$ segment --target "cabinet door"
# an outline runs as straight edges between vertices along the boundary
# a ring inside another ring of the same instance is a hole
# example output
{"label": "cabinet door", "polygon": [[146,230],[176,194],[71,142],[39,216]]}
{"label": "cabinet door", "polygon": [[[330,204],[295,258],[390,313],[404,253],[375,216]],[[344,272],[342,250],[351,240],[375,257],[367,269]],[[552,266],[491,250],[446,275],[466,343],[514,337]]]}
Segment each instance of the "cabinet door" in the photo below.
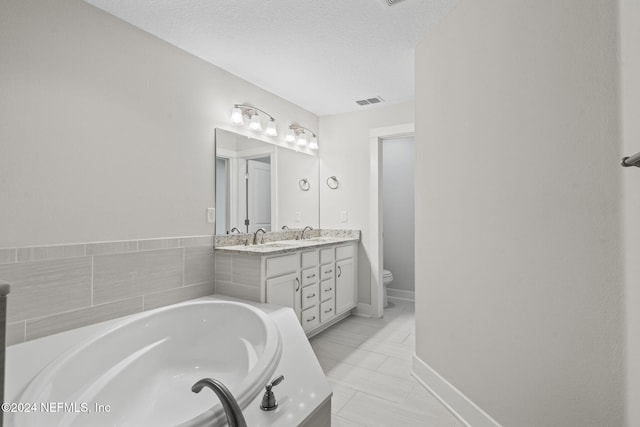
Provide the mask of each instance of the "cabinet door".
{"label": "cabinet door", "polygon": [[356,306],[356,292],[354,268],[354,261],[352,257],[344,260],[336,262],[335,290],[336,308],[336,315],[339,315]]}
{"label": "cabinet door", "polygon": [[273,304],[293,308],[299,320],[300,319],[301,307],[301,286],[300,279],[296,273],[290,274],[266,280],[266,303]]}

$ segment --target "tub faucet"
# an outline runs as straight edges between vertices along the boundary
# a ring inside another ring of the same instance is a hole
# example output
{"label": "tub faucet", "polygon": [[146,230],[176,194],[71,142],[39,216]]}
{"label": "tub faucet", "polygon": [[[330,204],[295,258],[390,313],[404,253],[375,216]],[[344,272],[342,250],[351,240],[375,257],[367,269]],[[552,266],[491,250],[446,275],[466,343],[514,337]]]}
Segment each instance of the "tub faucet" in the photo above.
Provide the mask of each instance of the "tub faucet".
{"label": "tub faucet", "polygon": [[195,393],[199,393],[205,386],[213,390],[219,398],[223,406],[229,427],[247,427],[246,421],[236,400],[226,386],[218,380],[209,378],[203,378],[194,384],[191,390]]}
{"label": "tub faucet", "polygon": [[263,242],[264,234],[266,234],[266,230],[263,228],[259,228],[254,234],[254,238],[253,243],[254,245],[257,244],[257,236],[259,232],[262,232],[263,234],[261,241],[261,243]]}
{"label": "tub faucet", "polygon": [[302,230],[301,235],[301,240],[304,240],[305,239],[304,235],[306,230],[310,230],[310,231],[314,229],[310,226],[304,226],[306,227]]}

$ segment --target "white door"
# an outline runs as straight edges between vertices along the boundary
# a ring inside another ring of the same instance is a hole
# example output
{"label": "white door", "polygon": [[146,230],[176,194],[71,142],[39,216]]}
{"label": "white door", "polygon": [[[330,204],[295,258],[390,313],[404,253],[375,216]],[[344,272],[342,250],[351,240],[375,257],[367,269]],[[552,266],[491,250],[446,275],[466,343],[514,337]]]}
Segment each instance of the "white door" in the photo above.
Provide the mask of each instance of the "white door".
{"label": "white door", "polygon": [[266,303],[273,304],[293,308],[299,320],[300,320],[301,307],[301,284],[297,273],[294,273],[266,280]]}
{"label": "white door", "polygon": [[271,164],[253,160],[247,160],[248,169],[248,175],[247,179],[248,191],[248,200],[249,204],[248,208],[249,232],[255,232],[258,228],[263,228],[267,231],[271,231]]}
{"label": "white door", "polygon": [[352,257],[344,260],[336,262],[336,276],[335,280],[336,302],[336,315],[339,315],[347,311],[356,305],[356,290],[354,278],[354,262]]}

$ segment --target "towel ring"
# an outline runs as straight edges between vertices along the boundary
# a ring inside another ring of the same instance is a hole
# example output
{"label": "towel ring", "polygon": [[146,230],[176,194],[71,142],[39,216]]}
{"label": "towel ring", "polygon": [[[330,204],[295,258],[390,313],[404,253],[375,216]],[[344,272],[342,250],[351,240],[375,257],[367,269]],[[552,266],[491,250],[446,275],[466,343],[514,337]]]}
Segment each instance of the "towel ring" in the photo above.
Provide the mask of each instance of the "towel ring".
{"label": "towel ring", "polygon": [[330,189],[337,189],[339,186],[339,182],[336,176],[332,176],[327,179],[327,184]]}
{"label": "towel ring", "polygon": [[307,178],[302,178],[304,179],[300,179],[299,184],[300,189],[303,191],[308,191],[310,188],[310,184]]}

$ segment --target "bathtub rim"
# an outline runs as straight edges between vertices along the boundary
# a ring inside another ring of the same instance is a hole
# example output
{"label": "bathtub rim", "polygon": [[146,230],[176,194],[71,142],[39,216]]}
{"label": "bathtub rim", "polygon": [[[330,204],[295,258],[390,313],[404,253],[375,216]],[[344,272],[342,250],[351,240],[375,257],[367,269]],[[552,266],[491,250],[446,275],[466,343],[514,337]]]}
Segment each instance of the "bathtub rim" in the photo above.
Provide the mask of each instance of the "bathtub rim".
{"label": "bathtub rim", "polygon": [[[234,392],[234,396],[243,412],[251,402],[257,397],[269,381],[280,361],[282,354],[282,336],[280,330],[272,318],[262,310],[246,302],[233,300],[203,297],[153,309],[104,322],[102,326],[95,335],[91,335],[70,346],[35,373],[20,391],[16,395],[16,401],[27,401],[24,397],[36,382],[45,381],[55,375],[57,368],[61,366],[71,357],[78,354],[89,346],[107,335],[115,333],[132,323],[170,311],[185,307],[213,305],[229,305],[248,310],[261,319],[266,329],[266,336],[272,335],[274,339],[266,339],[263,353],[275,353],[268,361],[262,357],[250,372],[258,369],[255,380],[245,387],[246,378],[237,385],[241,393]],[[211,397],[212,406],[203,412],[177,425],[182,427],[203,425],[219,422],[225,419],[224,409],[216,396],[212,392]],[[9,414],[10,421],[15,423],[17,414]],[[18,418],[17,427],[31,425],[28,421],[23,425]],[[97,324],[87,326],[91,327],[101,326]],[[64,331],[59,334],[63,334],[70,331]]]}

